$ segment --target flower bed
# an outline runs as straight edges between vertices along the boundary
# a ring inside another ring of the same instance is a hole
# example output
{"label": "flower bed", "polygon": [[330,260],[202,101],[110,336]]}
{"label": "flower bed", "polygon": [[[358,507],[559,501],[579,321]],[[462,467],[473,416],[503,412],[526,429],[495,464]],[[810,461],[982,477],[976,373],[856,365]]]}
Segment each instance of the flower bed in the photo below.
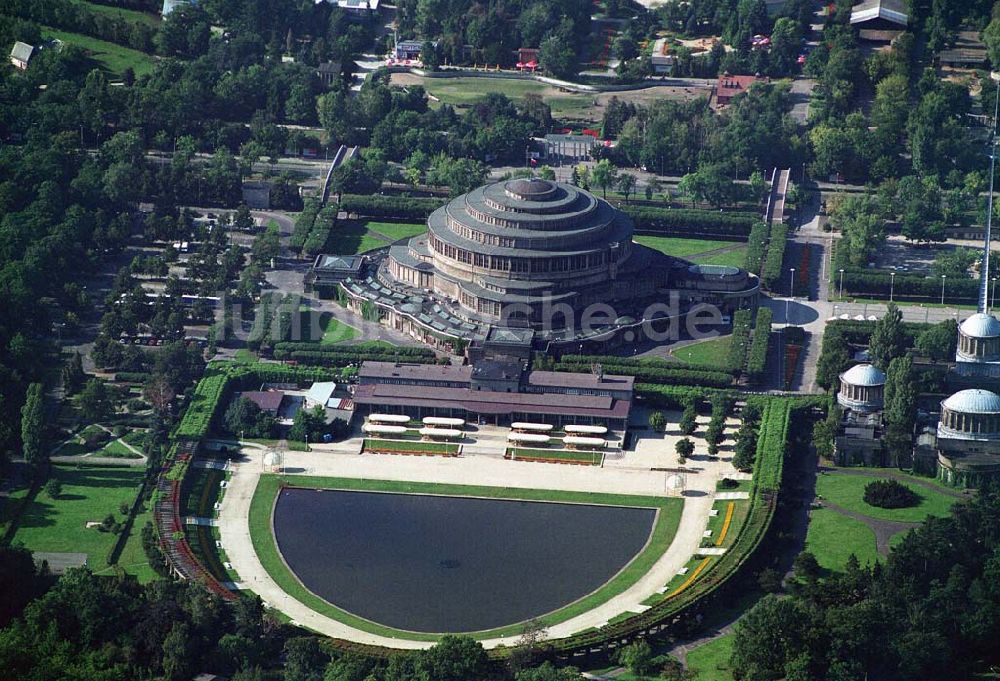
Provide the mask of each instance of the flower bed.
{"label": "flower bed", "polygon": [[804,244],[801,249],[802,255],[800,260],[799,267],[796,271],[796,283],[803,292],[808,293],[812,247],[810,244]]}
{"label": "flower bed", "polygon": [[784,386],[786,390],[790,389],[791,384],[795,374],[798,360],[802,350],[802,346],[794,344],[786,344],[785,349],[785,359]]}

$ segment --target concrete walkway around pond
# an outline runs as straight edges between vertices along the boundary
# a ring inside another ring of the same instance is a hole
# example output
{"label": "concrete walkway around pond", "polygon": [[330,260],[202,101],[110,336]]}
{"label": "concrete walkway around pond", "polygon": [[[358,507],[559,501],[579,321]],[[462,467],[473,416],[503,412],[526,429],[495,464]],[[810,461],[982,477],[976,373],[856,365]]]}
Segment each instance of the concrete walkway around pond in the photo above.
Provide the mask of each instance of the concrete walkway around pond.
{"label": "concrete walkway around pond", "polygon": [[[308,475],[383,480],[472,485],[660,496],[665,493],[669,472],[649,471],[648,458],[639,454],[630,464],[629,456],[612,468],[537,463],[528,467],[490,456],[424,457],[369,456],[334,452],[303,452],[285,451],[283,465],[287,475]],[[284,592],[263,567],[252,546],[249,528],[249,507],[263,467],[263,449],[247,447],[242,450],[245,459],[231,467],[232,474],[219,515],[220,542],[243,585],[302,626],[328,636],[375,645],[409,649],[430,647],[431,643],[391,638],[362,631],[320,614]],[[701,457],[687,474],[684,505],[677,531],[669,548],[644,576],[623,592],[591,610],[547,629],[549,638],[561,638],[589,628],[602,626],[620,613],[642,609],[642,602],[660,591],[699,549],[714,500],[717,481],[733,473],[728,458]],[[664,449],[662,457],[676,458],[672,448],[667,448],[668,439],[650,438],[642,449]],[[485,648],[515,644],[517,636],[482,641]]]}

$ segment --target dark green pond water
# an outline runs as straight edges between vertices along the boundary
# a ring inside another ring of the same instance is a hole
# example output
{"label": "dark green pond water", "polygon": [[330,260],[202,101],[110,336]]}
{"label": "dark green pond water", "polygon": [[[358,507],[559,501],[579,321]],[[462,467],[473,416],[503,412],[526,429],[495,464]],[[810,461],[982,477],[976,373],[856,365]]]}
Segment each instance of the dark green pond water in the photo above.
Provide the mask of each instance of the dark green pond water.
{"label": "dark green pond water", "polygon": [[274,526],[278,547],[288,565],[308,589],[346,611],[384,625],[417,632],[469,632],[509,625],[551,612],[597,589],[637,555],[647,541],[655,519],[655,509],[324,490],[288,489],[281,491],[275,509]]}

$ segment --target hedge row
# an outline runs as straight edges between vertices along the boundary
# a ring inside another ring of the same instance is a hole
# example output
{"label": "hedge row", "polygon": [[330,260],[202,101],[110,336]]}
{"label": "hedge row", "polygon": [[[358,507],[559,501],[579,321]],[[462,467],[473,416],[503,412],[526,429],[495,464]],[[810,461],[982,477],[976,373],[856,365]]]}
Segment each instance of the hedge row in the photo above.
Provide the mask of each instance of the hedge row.
{"label": "hedge row", "polygon": [[317,350],[275,350],[274,355],[276,359],[287,360],[328,367],[342,367],[367,361],[398,362],[406,362],[424,364],[432,364],[439,361],[435,356],[417,356],[402,354],[393,354],[389,351],[371,350],[353,350],[349,346],[337,351]]}
{"label": "hedge row", "polygon": [[[941,302],[942,282],[941,277],[927,277],[908,275],[897,275],[893,284],[889,272],[871,271],[853,268],[845,270],[842,279],[844,292],[854,297],[887,298],[892,290],[894,299],[936,302]],[[965,304],[977,302],[979,293],[979,283],[977,279],[969,278],[949,278],[944,281],[944,303]],[[833,284],[839,289],[841,282],[840,273],[835,273]]]}
{"label": "hedge row", "polygon": [[756,213],[726,213],[709,210],[660,208],[651,206],[627,205],[620,208],[631,217],[637,230],[664,233],[680,233],[685,235],[726,236],[744,240],[748,237],[754,224],[760,219]]}
{"label": "hedge row", "polygon": [[769,308],[763,307],[758,309],[756,323],[746,365],[746,370],[748,378],[751,383],[758,383],[763,379],[766,362],[773,315],[773,311]]}
{"label": "hedge row", "polygon": [[381,217],[420,221],[426,220],[432,212],[446,203],[448,199],[413,197],[402,197],[396,196],[344,194],[341,198],[340,208],[345,211],[365,217]]}
{"label": "hedge row", "polygon": [[228,373],[224,370],[210,368],[197,385],[189,405],[174,434],[178,438],[189,438],[200,439],[206,436],[210,429],[217,409],[223,397],[229,378]]}
{"label": "hedge row", "polygon": [[769,233],[769,227],[764,221],[757,221],[752,228],[748,240],[748,245],[744,267],[749,272],[760,275],[766,253]]}
{"label": "hedge row", "polygon": [[371,354],[383,353],[387,356],[400,357],[427,357],[434,360],[437,356],[432,349],[413,345],[387,346],[381,343],[360,343],[353,345],[336,347],[330,346],[323,347],[314,343],[297,343],[290,341],[283,341],[274,345],[275,354],[279,351],[290,352],[297,350],[308,350],[324,352],[367,352]]}
{"label": "hedge row", "polygon": [[788,231],[787,225],[780,223],[774,223],[770,230],[770,238],[765,259],[761,273],[762,284],[769,290],[773,290],[781,280],[783,269],[783,263]]}
{"label": "hedge row", "polygon": [[306,239],[303,246],[303,250],[310,255],[316,255],[320,253],[324,250],[336,220],[337,210],[336,206],[330,206],[325,207],[319,211]]}
{"label": "hedge row", "polygon": [[305,203],[303,210],[297,218],[295,224],[293,233],[290,238],[290,247],[296,251],[301,251],[314,225],[321,206],[318,201],[311,199]]}
{"label": "hedge row", "polygon": [[689,404],[695,404],[700,400],[710,399],[714,396],[736,397],[737,393],[731,390],[677,385],[668,385],[644,383],[637,383],[635,387],[635,397],[645,402],[650,406],[665,409],[682,410]]}
{"label": "hedge row", "polygon": [[726,367],[733,375],[738,377],[743,370],[750,344],[752,314],[750,310],[741,309],[736,311],[733,316],[733,328],[728,356],[726,362]]}

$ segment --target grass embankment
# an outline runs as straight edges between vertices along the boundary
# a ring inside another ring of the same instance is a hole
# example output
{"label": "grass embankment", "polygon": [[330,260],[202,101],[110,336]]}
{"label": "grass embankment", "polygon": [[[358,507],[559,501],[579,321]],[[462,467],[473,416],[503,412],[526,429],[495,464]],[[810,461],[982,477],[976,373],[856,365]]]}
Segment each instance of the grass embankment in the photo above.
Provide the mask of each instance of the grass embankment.
{"label": "grass embankment", "polygon": [[152,72],[155,62],[154,58],[148,54],[113,43],[100,40],[85,35],[67,32],[48,27],[42,27],[42,34],[45,39],[56,39],[68,44],[76,45],[85,50],[88,56],[113,75],[119,76],[130,66],[137,77]]}
{"label": "grass embankment", "polygon": [[943,517],[949,515],[952,505],[958,501],[953,497],[926,487],[901,481],[921,499],[916,506],[897,509],[885,509],[867,504],[863,498],[865,485],[880,478],[872,476],[854,475],[822,474],[817,477],[816,490],[818,495],[832,503],[854,512],[878,519],[902,522],[922,522],[929,516]]}
{"label": "grass embankment", "polygon": [[29,502],[22,512],[13,541],[33,551],[87,553],[89,565],[96,570],[104,568],[110,551],[117,538],[117,534],[101,531],[96,527],[86,528],[87,522],[100,522],[110,514],[120,523],[126,518],[118,509],[123,503],[131,507],[144,475],[143,468],[56,466],[52,468],[52,477],[62,484],[61,495],[53,500],[42,492]]}
{"label": "grass embankment", "polygon": [[423,233],[427,231],[427,226],[423,224],[367,221],[364,226],[370,231],[389,238],[394,241],[415,236]]}
{"label": "grass embankment", "polygon": [[672,356],[686,364],[718,368],[724,368],[728,360],[732,336],[728,335],[696,343],[679,348],[671,352]]}
{"label": "grass embankment", "polygon": [[682,258],[701,264],[724,265],[738,267],[743,267],[746,259],[747,245],[739,242],[684,238],[680,237],[665,237],[645,235],[638,235],[633,239],[638,243],[667,254]]}
{"label": "grass embankment", "polygon": [[320,345],[331,345],[346,341],[352,340],[358,337],[360,333],[356,328],[338,320],[327,313],[322,321],[323,325],[323,335],[320,341]]}
{"label": "grass embankment", "polygon": [[[272,533],[272,508],[282,483],[314,488],[476,497],[655,508],[659,510],[650,540],[638,556],[606,584],[591,594],[563,608],[537,619],[541,625],[548,626],[564,621],[590,610],[622,592],[644,575],[668,548],[676,532],[682,508],[682,499],[509,488],[299,476],[289,477],[262,475],[251,503],[249,521],[251,537],[255,551],[265,569],[285,592],[319,613],[353,627],[374,634],[421,641],[438,640],[438,635],[403,631],[375,623],[344,611],[313,594],[300,583],[282,560]],[[507,627],[471,634],[480,639],[520,634],[524,624],[515,624]]]}
{"label": "grass embankment", "polygon": [[838,571],[844,568],[850,555],[854,554],[861,565],[878,561],[875,533],[862,522],[845,516],[830,509],[819,508],[811,511],[809,525],[806,539],[805,550],[813,553],[821,567],[828,570]]}

